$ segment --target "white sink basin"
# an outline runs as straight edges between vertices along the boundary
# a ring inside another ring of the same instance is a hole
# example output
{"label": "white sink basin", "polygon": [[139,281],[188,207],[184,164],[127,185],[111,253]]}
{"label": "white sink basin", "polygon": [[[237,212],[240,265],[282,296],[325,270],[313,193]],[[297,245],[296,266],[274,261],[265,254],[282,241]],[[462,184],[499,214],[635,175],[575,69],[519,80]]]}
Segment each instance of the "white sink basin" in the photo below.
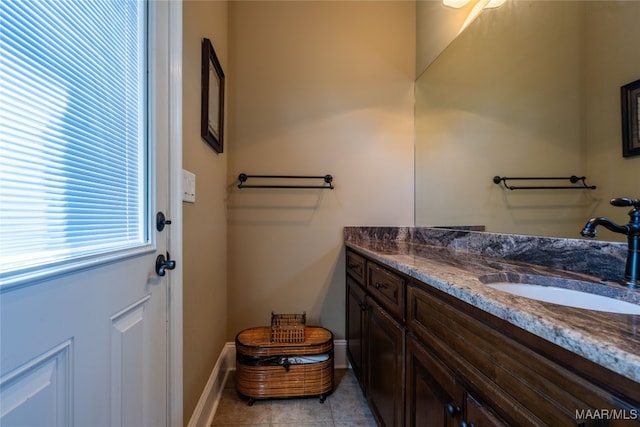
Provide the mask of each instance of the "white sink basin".
{"label": "white sink basin", "polygon": [[600,295],[569,289],[560,288],[552,286],[545,286],[523,283],[497,282],[487,284],[489,287],[515,295],[537,300],[572,307],[607,312],[623,314],[631,314],[640,315],[640,305],[635,304]]}

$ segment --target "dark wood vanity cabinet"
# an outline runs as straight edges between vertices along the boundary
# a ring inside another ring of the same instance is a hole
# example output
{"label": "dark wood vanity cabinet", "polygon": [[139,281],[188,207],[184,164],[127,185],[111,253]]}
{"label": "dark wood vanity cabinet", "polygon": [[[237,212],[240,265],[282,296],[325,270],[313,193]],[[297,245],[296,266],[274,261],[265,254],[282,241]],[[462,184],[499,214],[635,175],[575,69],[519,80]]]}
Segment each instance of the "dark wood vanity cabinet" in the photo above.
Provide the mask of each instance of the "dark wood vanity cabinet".
{"label": "dark wood vanity cabinet", "polygon": [[410,333],[407,338],[406,363],[406,408],[407,426],[442,426],[451,427],[455,426],[468,427],[491,426],[498,427],[507,425],[485,407],[479,403],[457,378],[455,374],[438,357],[434,355]]}
{"label": "dark wood vanity cabinet", "polygon": [[365,293],[364,289],[348,276],[347,278],[346,323],[347,354],[351,364],[352,369],[363,390],[366,389],[365,376],[364,371],[366,351],[365,341],[366,321],[366,310]]}
{"label": "dark wood vanity cabinet", "polygon": [[[404,281],[397,282],[397,277],[381,270],[372,276],[376,279],[372,282],[368,281],[367,264],[371,265],[356,254],[347,251],[347,269],[346,322],[347,354],[354,372],[366,397],[373,414],[380,425],[388,427],[400,427],[404,425],[404,345],[405,335],[404,326],[399,319],[390,313],[380,302],[382,298],[387,299],[385,291],[397,285],[396,296],[398,291],[404,292]],[[391,307],[395,304],[387,300],[386,305]],[[389,295],[393,300],[394,291],[390,290]],[[374,298],[371,292],[376,293]]]}
{"label": "dark wood vanity cabinet", "polygon": [[[463,392],[455,396],[455,404],[461,408],[460,425],[521,426],[623,426],[640,425],[637,418],[640,388],[633,382],[553,344],[432,287],[412,283],[407,290],[407,329],[421,343],[433,366],[440,362],[440,372],[446,372],[451,378],[446,381],[434,381],[443,389],[448,380]],[[411,389],[411,357],[408,352],[407,360],[408,384],[407,396],[416,392]],[[602,410],[617,410],[617,416],[592,416],[596,412],[602,415]],[[410,414],[415,408],[410,407],[411,399],[407,399],[407,410]],[[446,376],[432,374],[438,370],[432,369],[430,373],[438,379]]]}
{"label": "dark wood vanity cabinet", "polygon": [[366,364],[367,368],[367,382],[366,395],[372,411],[378,422],[387,427],[395,426],[399,427],[404,425],[404,352],[405,334],[404,327],[395,320],[373,300],[368,300],[367,330],[368,356]]}
{"label": "dark wood vanity cabinet", "polygon": [[404,301],[405,287],[405,282],[403,278],[376,264],[369,262],[367,265],[367,289],[371,296],[383,306],[385,310],[400,321],[404,321],[405,307]]}
{"label": "dark wood vanity cabinet", "polygon": [[354,268],[347,268],[347,350],[350,361],[379,425],[416,427],[431,426],[487,427],[516,426],[640,426],[640,386],[632,381],[427,284],[412,281],[410,277],[347,250],[347,258]]}
{"label": "dark wood vanity cabinet", "polygon": [[465,396],[465,421],[459,425],[462,427],[479,427],[483,426],[508,427],[505,423],[499,419],[485,406],[479,403],[479,402],[472,394],[467,392]]}
{"label": "dark wood vanity cabinet", "polygon": [[432,426],[437,427],[458,425],[462,412],[463,392],[457,385],[454,376],[444,364],[430,353],[425,348],[412,334],[407,337],[406,360],[406,426]]}
{"label": "dark wood vanity cabinet", "polygon": [[363,286],[365,286],[366,264],[366,260],[361,256],[351,251],[346,251],[346,270],[349,275],[354,278],[354,280]]}
{"label": "dark wood vanity cabinet", "polygon": [[347,285],[346,304],[346,325],[347,355],[350,361],[352,369],[359,382],[362,389],[366,389],[365,363],[366,353],[366,331],[367,311],[365,287],[366,263],[364,258],[351,251],[347,251],[346,256]]}

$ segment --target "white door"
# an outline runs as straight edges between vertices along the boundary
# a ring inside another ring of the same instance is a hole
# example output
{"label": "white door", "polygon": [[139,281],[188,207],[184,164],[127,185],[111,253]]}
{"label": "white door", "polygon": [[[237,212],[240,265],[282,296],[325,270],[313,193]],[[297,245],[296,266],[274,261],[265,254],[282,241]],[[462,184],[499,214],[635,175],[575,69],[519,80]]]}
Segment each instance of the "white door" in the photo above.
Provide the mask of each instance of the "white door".
{"label": "white door", "polygon": [[0,426],[166,426],[169,415],[168,342],[169,282],[172,271],[161,277],[156,270],[156,257],[172,252],[168,242],[170,225],[158,232],[155,222],[157,212],[162,212],[171,220],[169,188],[169,150],[168,139],[170,135],[169,68],[166,2],[150,2],[149,27],[153,62],[150,68],[150,94],[148,168],[148,205],[146,212],[147,241],[135,248],[108,255],[98,256],[86,266],[40,280],[0,289]]}

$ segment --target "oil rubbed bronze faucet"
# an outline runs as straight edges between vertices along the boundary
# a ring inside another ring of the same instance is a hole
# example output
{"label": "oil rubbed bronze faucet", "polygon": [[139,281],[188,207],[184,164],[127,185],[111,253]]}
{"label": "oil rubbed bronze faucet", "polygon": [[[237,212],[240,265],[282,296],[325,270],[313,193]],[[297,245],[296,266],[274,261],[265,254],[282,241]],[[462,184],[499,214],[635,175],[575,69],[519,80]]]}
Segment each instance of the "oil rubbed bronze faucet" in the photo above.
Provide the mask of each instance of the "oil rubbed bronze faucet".
{"label": "oil rubbed bronze faucet", "polygon": [[633,288],[640,287],[640,199],[620,198],[616,198],[609,201],[611,205],[621,207],[632,206],[633,208],[628,213],[630,220],[628,224],[621,226],[604,217],[598,217],[590,219],[581,232],[582,236],[594,238],[597,234],[596,229],[599,224],[614,232],[626,235],[628,239],[628,248],[624,279],[623,281],[628,287]]}

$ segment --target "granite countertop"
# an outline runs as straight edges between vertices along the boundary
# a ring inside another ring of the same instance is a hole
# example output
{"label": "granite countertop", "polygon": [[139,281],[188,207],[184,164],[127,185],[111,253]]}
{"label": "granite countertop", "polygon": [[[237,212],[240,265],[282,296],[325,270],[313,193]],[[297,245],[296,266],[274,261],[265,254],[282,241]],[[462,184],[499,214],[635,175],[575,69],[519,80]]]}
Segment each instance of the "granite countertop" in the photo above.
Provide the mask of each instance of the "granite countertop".
{"label": "granite countertop", "polygon": [[[376,233],[364,235],[361,231],[366,228],[346,227],[345,232],[345,245],[380,263],[453,296],[602,366],[640,383],[640,315],[628,315],[573,308],[534,300],[513,295],[490,288],[483,283],[487,277],[503,277],[511,281],[518,281],[519,277],[534,276],[549,276],[598,284],[606,295],[608,288],[617,293],[622,292],[625,300],[640,304],[640,291],[626,289],[618,285],[603,283],[600,278],[580,271],[572,271],[554,266],[540,265],[491,256],[481,251],[476,252],[460,247],[460,242],[452,244],[456,239],[449,239],[450,235],[442,231],[436,231],[437,242],[448,241],[448,245],[435,244],[428,238],[407,238],[406,234],[394,228],[376,229]],[[614,257],[620,257],[618,247],[613,248]],[[468,233],[463,233],[463,239],[468,240]]]}

